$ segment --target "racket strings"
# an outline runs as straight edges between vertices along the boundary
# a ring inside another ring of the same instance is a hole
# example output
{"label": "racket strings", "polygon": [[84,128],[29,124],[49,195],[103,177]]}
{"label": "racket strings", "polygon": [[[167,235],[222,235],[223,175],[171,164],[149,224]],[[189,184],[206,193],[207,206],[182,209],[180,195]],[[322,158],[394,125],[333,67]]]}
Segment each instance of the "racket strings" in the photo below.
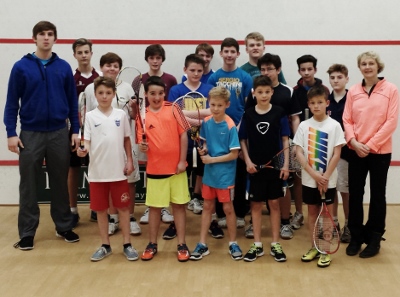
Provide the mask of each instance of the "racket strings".
{"label": "racket strings", "polygon": [[296,146],[294,145],[290,145],[290,146],[282,151],[277,155],[273,158],[273,164],[275,168],[280,170],[280,169],[284,168],[285,164],[285,155],[288,154],[288,170],[291,172],[297,172],[301,170],[301,165],[297,159],[296,156]]}
{"label": "racket strings", "polygon": [[320,252],[330,254],[336,252],[339,246],[340,240],[340,236],[339,232],[330,215],[326,211],[322,211],[315,224],[314,232],[313,237],[315,246]]}

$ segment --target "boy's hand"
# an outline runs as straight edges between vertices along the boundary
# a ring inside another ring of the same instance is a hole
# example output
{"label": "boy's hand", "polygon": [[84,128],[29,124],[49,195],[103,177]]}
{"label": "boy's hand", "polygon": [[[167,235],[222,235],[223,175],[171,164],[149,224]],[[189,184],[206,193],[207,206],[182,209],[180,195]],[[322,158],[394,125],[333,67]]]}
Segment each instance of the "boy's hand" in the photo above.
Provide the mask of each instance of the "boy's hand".
{"label": "boy's hand", "polygon": [[77,151],[79,146],[80,146],[80,139],[78,134],[72,134],[71,137],[71,142],[72,152]]}
{"label": "boy's hand", "polygon": [[257,165],[253,163],[251,161],[247,163],[246,161],[246,169],[248,173],[253,174],[257,172]]}
{"label": "boy's hand", "polygon": [[76,151],[77,151],[77,156],[80,157],[85,157],[88,153],[88,152],[85,147],[81,148],[82,147],[78,147]]}
{"label": "boy's hand", "polygon": [[15,153],[19,155],[20,152],[19,147],[24,148],[24,146],[22,142],[18,136],[16,136],[8,138],[8,147],[9,151]]}
{"label": "boy's hand", "polygon": [[201,150],[200,147],[197,147],[197,149],[199,153],[200,156],[206,155],[207,153],[207,148],[203,146],[203,147]]}
{"label": "boy's hand", "polygon": [[147,152],[149,148],[148,149],[148,144],[146,143],[141,142],[143,143],[139,143],[139,148],[141,152],[145,153]]}
{"label": "boy's hand", "polygon": [[129,176],[134,170],[134,168],[132,160],[128,160],[125,166],[124,170],[124,174],[125,176]]}
{"label": "boy's hand", "polygon": [[179,174],[185,171],[186,171],[186,161],[180,161],[177,166],[176,170],[176,174]]}
{"label": "boy's hand", "polygon": [[134,96],[129,100],[128,104],[130,117],[133,119],[135,119],[137,115],[137,100],[135,96]]}
{"label": "boy's hand", "polygon": [[284,169],[281,169],[280,174],[280,178],[283,180],[287,180],[289,176],[289,171]]}
{"label": "boy's hand", "polygon": [[209,164],[213,163],[213,157],[212,157],[208,154],[204,155],[201,156],[201,160],[202,160],[204,164]]}

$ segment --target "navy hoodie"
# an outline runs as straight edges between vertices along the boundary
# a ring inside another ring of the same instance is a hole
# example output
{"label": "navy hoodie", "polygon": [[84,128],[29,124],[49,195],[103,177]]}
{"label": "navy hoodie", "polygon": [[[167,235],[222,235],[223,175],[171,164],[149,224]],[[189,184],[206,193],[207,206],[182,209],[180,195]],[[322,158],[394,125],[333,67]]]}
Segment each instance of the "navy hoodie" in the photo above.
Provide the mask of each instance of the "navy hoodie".
{"label": "navy hoodie", "polygon": [[70,119],[72,133],[78,133],[79,129],[78,110],[78,102],[75,84],[71,67],[67,62],[59,58],[54,52],[47,64],[43,65],[39,59],[31,54],[27,54],[20,60],[14,64],[10,76],[8,87],[7,99],[4,112],[4,122],[7,132],[7,137],[17,136],[16,128],[18,114],[20,118],[21,129],[26,131],[47,132],[55,131],[66,127],[67,119]]}

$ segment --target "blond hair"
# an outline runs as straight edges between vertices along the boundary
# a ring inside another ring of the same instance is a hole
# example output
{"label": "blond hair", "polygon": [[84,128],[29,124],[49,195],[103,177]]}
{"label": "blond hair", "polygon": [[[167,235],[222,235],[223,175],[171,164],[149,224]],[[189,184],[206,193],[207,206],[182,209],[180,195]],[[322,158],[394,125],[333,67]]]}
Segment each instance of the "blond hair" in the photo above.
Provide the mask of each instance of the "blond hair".
{"label": "blond hair", "polygon": [[380,57],[376,52],[372,51],[366,51],[368,52],[361,53],[357,58],[357,63],[359,68],[360,68],[361,60],[362,59],[365,57],[373,59],[377,63],[378,67],[378,73],[382,72],[384,69],[385,65],[382,61]]}
{"label": "blond hair", "polygon": [[257,32],[252,32],[248,34],[245,38],[245,44],[247,47],[247,41],[250,39],[255,39],[257,41],[262,41],[263,45],[265,42],[264,36],[261,33]]}
{"label": "blond hair", "polygon": [[218,86],[213,88],[209,91],[209,92],[208,96],[209,100],[213,98],[223,99],[225,102],[229,102],[230,100],[230,91],[224,87],[220,86]]}

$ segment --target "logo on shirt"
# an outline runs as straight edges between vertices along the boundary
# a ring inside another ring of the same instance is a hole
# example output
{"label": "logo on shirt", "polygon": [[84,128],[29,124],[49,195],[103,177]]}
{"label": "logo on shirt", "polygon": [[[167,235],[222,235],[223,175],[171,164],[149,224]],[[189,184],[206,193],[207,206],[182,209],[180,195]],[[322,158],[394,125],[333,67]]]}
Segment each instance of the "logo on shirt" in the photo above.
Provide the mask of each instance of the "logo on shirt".
{"label": "logo on shirt", "polygon": [[120,120],[115,120],[115,123],[118,128],[120,125]]}
{"label": "logo on shirt", "polygon": [[264,135],[265,134],[266,134],[269,128],[270,124],[267,122],[261,122],[256,125],[257,129],[260,133]]}
{"label": "logo on shirt", "polygon": [[155,127],[151,124],[150,123],[149,129],[154,129]]}
{"label": "logo on shirt", "polygon": [[101,125],[101,123],[97,124],[95,124],[94,127],[97,127]]}

